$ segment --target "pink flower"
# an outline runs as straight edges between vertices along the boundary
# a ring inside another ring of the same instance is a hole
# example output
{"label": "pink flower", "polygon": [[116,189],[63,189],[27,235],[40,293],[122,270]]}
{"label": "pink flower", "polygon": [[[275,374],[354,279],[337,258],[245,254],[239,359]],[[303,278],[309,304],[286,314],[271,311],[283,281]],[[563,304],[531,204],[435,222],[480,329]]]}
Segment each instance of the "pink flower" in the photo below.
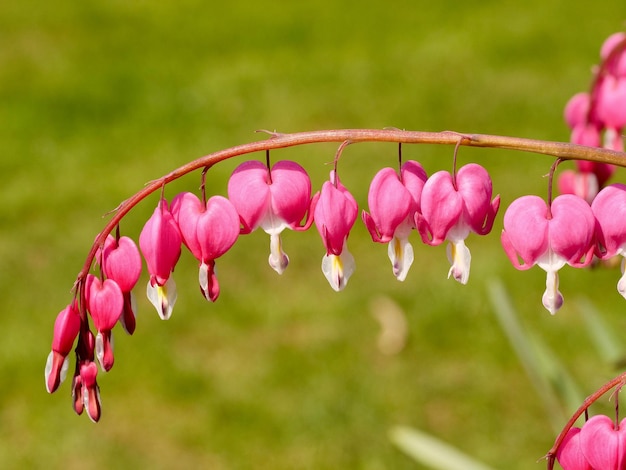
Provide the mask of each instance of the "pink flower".
{"label": "pink flower", "polygon": [[122,290],[124,301],[123,313],[120,317],[120,322],[127,333],[132,335],[136,326],[136,303],[132,290],[138,281],[141,274],[142,266],[141,256],[139,250],[133,240],[128,237],[123,236],[118,239],[109,234],[105,241],[100,255],[96,256],[96,260],[102,263],[103,267],[103,271],[106,277],[114,280]]}
{"label": "pink flower", "polygon": [[626,298],[626,276],[625,272],[626,262],[626,227],[624,223],[626,219],[626,185],[617,183],[604,188],[598,193],[591,206],[592,211],[597,221],[596,230],[596,236],[598,244],[598,249],[595,253],[603,259],[607,259],[620,254],[623,257],[621,266],[622,276],[618,282],[617,287],[618,292]]}
{"label": "pink flower", "polygon": [[282,250],[280,235],[285,228],[301,231],[308,229],[312,222],[310,214],[304,225],[300,225],[310,208],[311,196],[311,182],[304,168],[292,161],[280,161],[274,164],[270,172],[266,165],[258,161],[247,161],[238,166],[231,175],[228,185],[228,196],[239,214],[243,228],[243,233],[249,233],[259,227],[270,235],[270,254],[268,262],[275,271],[282,275],[288,264],[289,258]]}
{"label": "pink flower", "polygon": [[564,470],[594,470],[589,464],[582,451],[580,443],[580,428],[574,427],[569,430],[556,453],[556,457],[559,463]]}
{"label": "pink flower", "polygon": [[424,243],[434,246],[441,244],[445,240],[449,241],[447,252],[451,267],[447,276],[453,275],[454,279],[463,284],[467,283],[470,272],[471,255],[464,242],[471,232],[484,235],[490,232],[500,203],[500,197],[496,196],[491,202],[492,190],[492,183],[487,171],[480,165],[472,163],[462,167],[454,177],[448,172],[440,171],[432,175],[425,183],[421,199],[421,213],[416,214],[416,225]]}
{"label": "pink flower", "polygon": [[558,189],[560,194],[572,194],[580,197],[590,204],[596,196],[599,190],[597,177],[592,172],[579,172],[572,170],[565,170],[560,173],[558,180]]}
{"label": "pink flower", "polygon": [[[515,268],[522,270],[528,269],[536,264],[547,273],[546,290],[543,296],[543,306],[553,314],[562,306],[563,298],[558,289],[558,271],[566,264],[575,267],[585,267],[593,260],[595,219],[589,205],[580,197],[568,194],[556,197],[549,208],[544,200],[536,196],[524,196],[515,200],[506,211],[504,217],[504,229],[501,236],[502,244],[507,255]],[[518,257],[522,260],[520,264]]]}
{"label": "pink flower", "polygon": [[567,103],[564,110],[564,117],[568,126],[572,129],[576,128],[578,126],[587,124],[591,100],[589,93],[584,92],[580,92],[571,97]]}
{"label": "pink flower", "polygon": [[90,361],[85,361],[80,364],[78,373],[74,376],[72,388],[73,404],[75,412],[80,416],[85,408],[89,417],[93,422],[98,422],[101,415],[101,404],[99,388],[96,380],[98,371],[95,363]]}
{"label": "pink flower", "polygon": [[112,279],[107,279],[103,282],[98,278],[90,274],[86,278],[85,288],[87,308],[93,320],[95,328],[98,332],[95,342],[95,348],[96,356],[103,369],[107,372],[113,366],[114,360],[112,345],[112,330],[122,314],[124,306],[124,299],[122,291],[116,282]]}
{"label": "pink flower", "polygon": [[607,416],[601,415],[596,415],[589,419],[583,426],[580,432],[580,447],[585,457],[592,469],[613,470],[622,470],[626,468],[626,419],[622,420],[619,425]]}
{"label": "pink flower", "polygon": [[368,205],[372,214],[362,211],[362,218],[374,242],[388,243],[388,254],[391,261],[394,275],[403,282],[414,259],[413,249],[408,240],[409,234],[415,226],[415,214],[420,208],[421,193],[427,178],[426,172],[418,162],[408,161],[402,165],[400,177],[393,168],[384,168],[377,173],[371,183],[368,195]]}
{"label": "pink flower", "polygon": [[143,227],[139,240],[140,249],[146,261],[150,277],[147,287],[147,297],[155,307],[160,317],[165,321],[170,318],[177,297],[176,286],[172,273],[181,253],[182,240],[178,227],[171,214],[166,200],[161,199],[153,214]]}
{"label": "pink flower", "polygon": [[321,192],[315,195],[312,204],[314,208],[314,221],[326,249],[322,262],[322,270],[332,288],[336,291],[342,290],[346,285],[355,268],[355,260],[347,248],[347,237],[358,216],[358,207],[355,199],[340,182],[334,170],[330,172],[330,179],[323,184]]}
{"label": "pink flower", "polygon": [[626,77],[619,77],[611,75],[607,75],[603,79],[599,86],[598,91],[597,113],[599,118],[607,128],[618,130],[622,128],[626,125],[626,106],[623,104],[626,103]]}
{"label": "pink flower", "polygon": [[208,300],[215,301],[219,295],[219,285],[215,271],[215,260],[229,250],[237,240],[240,230],[239,215],[229,200],[221,196],[212,196],[204,206],[195,194],[187,192],[177,195],[172,202],[172,214],[178,225],[184,243],[200,263],[199,276],[199,282],[202,293]]}
{"label": "pink flower", "polygon": [[45,382],[48,393],[53,393],[65,379],[67,373],[69,361],[68,356],[72,349],[75,340],[80,330],[81,322],[76,302],[74,301],[59,313],[55,321],[51,351],[47,359],[45,370]]}
{"label": "pink flower", "polygon": [[626,76],[626,52],[624,46],[624,41],[626,41],[626,33],[622,32],[617,32],[608,37],[602,45],[600,54],[602,59],[605,60],[609,59],[610,54],[615,52],[618,47],[621,47],[621,51],[616,54],[610,64],[608,64],[610,73],[619,76]]}

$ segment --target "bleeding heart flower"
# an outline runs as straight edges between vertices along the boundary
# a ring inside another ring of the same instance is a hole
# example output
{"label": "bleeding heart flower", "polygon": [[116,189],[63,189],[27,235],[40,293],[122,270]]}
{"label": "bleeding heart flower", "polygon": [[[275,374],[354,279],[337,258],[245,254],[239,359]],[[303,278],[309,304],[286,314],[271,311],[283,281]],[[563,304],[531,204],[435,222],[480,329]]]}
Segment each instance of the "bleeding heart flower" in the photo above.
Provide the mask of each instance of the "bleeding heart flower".
{"label": "bleeding heart flower", "polygon": [[230,201],[222,196],[213,196],[204,205],[194,194],[186,192],[178,195],[173,199],[171,212],[179,227],[184,244],[188,247],[196,259],[200,262],[199,277],[200,287],[204,297],[214,302],[219,295],[219,285],[215,271],[215,260],[229,250],[238,238],[240,228],[239,215]]}
{"label": "bleeding heart flower", "polygon": [[177,296],[176,285],[173,278],[172,273],[181,253],[182,240],[178,227],[169,210],[167,200],[161,199],[153,214],[143,227],[139,239],[140,248],[146,261],[150,277],[147,287],[147,297],[155,307],[161,319],[166,320],[170,318]]}
{"label": "bleeding heart flower", "polygon": [[619,255],[623,256],[621,266],[622,276],[618,282],[617,289],[622,296],[626,298],[626,276],[625,272],[626,264],[626,228],[623,223],[626,218],[626,185],[617,183],[604,188],[598,193],[591,206],[592,211],[597,221],[596,230],[596,236],[598,244],[596,255],[603,259],[607,259]]}
{"label": "bleeding heart flower", "polygon": [[59,313],[55,321],[51,352],[47,359],[45,370],[45,382],[48,393],[53,393],[65,379],[69,365],[68,356],[72,349],[75,340],[80,330],[81,322],[76,302],[74,301]]}
{"label": "bleeding heart flower", "polygon": [[124,299],[124,305],[122,314],[120,317],[120,322],[127,333],[132,335],[136,326],[136,302],[132,290],[137,283],[140,277],[142,269],[142,264],[140,252],[133,240],[128,237],[123,236],[118,239],[109,234],[105,240],[103,248],[100,253],[96,256],[96,260],[103,265],[103,271],[106,277],[115,281],[122,291]]}
{"label": "bleeding heart flower", "polygon": [[122,291],[116,282],[111,279],[107,279],[102,283],[99,278],[89,274],[86,279],[85,288],[87,308],[93,320],[95,328],[98,331],[95,342],[95,350],[97,358],[104,371],[109,371],[113,365],[114,361],[112,339],[112,330],[122,314],[124,306],[124,299]]}
{"label": "bleeding heart flower", "polygon": [[448,274],[463,285],[467,283],[470,272],[471,254],[464,242],[471,232],[484,235],[490,232],[500,203],[500,197],[496,196],[492,201],[492,183],[488,173],[482,166],[472,163],[462,167],[454,177],[446,171],[440,171],[432,175],[425,183],[421,199],[421,213],[416,213],[416,225],[424,243],[434,246],[449,240],[447,252],[451,267]]}
{"label": "bleeding heart flower", "polygon": [[589,419],[583,426],[580,432],[580,447],[587,461],[593,469],[612,470],[622,470],[626,468],[626,419],[622,420],[618,425],[611,419],[607,416],[601,415],[596,415]]}
{"label": "bleeding heart flower", "polygon": [[[543,306],[553,314],[562,306],[563,298],[558,289],[558,271],[566,264],[575,267],[585,267],[593,260],[595,219],[588,203],[578,196],[566,194],[556,197],[549,208],[544,200],[536,196],[524,196],[515,200],[506,211],[504,217],[504,229],[501,236],[502,244],[507,255],[515,268],[522,270],[528,269],[536,264],[547,273],[546,290],[543,296]],[[522,260],[520,264],[518,257]]]}
{"label": "bleeding heart flower", "polygon": [[369,231],[373,241],[380,243],[388,243],[388,254],[391,261],[394,275],[401,281],[405,280],[406,276],[414,258],[413,249],[408,240],[409,234],[415,226],[415,214],[420,208],[420,202],[422,190],[427,178],[426,172],[418,162],[408,161],[402,165],[400,175],[392,168],[384,168],[377,173],[371,183],[368,195],[368,205],[372,214],[362,211],[362,219]]}
{"label": "bleeding heart flower", "polygon": [[[271,170],[264,164],[258,161],[247,161],[238,166],[231,175],[228,185],[228,196],[239,214],[243,228],[242,233],[249,233],[259,227],[270,235],[270,255],[268,261],[270,265],[277,273],[282,274],[288,265],[289,258],[282,250],[280,235],[285,228],[300,231],[307,230],[313,222],[309,211],[311,200],[311,184],[308,174],[299,164],[291,161],[279,161],[272,166]],[[305,223],[300,225],[308,210],[310,214]]]}
{"label": "bleeding heart flower", "polygon": [[80,364],[79,369],[74,377],[72,387],[73,406],[76,413],[80,416],[85,408],[89,417],[93,422],[98,422],[101,415],[101,404],[99,387],[96,380],[98,371],[95,363],[90,361],[85,361]]}
{"label": "bleeding heart flower", "polygon": [[332,288],[336,291],[342,290],[346,285],[355,268],[354,258],[347,248],[347,237],[358,216],[358,206],[356,200],[341,183],[334,170],[330,174],[330,179],[323,184],[321,192],[315,195],[312,202],[314,208],[314,221],[326,249],[322,262],[322,270]]}

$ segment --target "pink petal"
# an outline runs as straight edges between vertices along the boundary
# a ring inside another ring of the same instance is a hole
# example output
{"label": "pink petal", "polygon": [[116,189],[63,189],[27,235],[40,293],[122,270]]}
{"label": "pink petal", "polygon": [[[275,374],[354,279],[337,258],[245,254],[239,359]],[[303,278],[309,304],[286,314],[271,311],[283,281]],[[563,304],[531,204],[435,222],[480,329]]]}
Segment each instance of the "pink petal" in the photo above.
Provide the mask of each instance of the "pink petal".
{"label": "pink petal", "polygon": [[583,198],[586,202],[591,203],[598,193],[598,181],[595,175],[589,172],[579,172],[572,170],[565,170],[559,175],[558,182],[558,189],[560,194],[573,194]]}
{"label": "pink petal", "polygon": [[464,166],[457,172],[456,181],[458,191],[463,200],[465,221],[476,234],[484,235],[490,232],[499,206],[499,196],[491,203],[492,189],[492,183],[488,173],[482,166],[473,163]]}
{"label": "pink petal", "polygon": [[626,420],[622,420],[617,430],[613,420],[606,416],[602,415],[598,415],[592,417],[584,424],[580,433],[580,445],[582,452],[593,469],[612,470],[623,470],[626,466]]}
{"label": "pink petal", "polygon": [[557,451],[556,456],[558,462],[564,470],[593,470],[593,469],[584,456],[580,444],[580,428],[574,427],[569,430]]}
{"label": "pink petal", "polygon": [[411,213],[420,210],[421,204],[421,197],[424,186],[428,178],[426,172],[420,163],[412,160],[409,160],[404,163],[401,168],[401,179],[402,183],[409,192],[414,202],[414,206],[411,207]]}
{"label": "pink petal", "polygon": [[591,208],[594,215],[597,221],[596,230],[596,235],[599,243],[602,248],[603,253],[600,253],[604,259],[612,257],[621,252],[626,246],[626,226],[623,222],[626,218],[626,185],[618,183],[602,188],[592,203]]}
{"label": "pink petal", "polygon": [[[364,221],[370,232],[374,241],[384,243],[388,243],[393,237],[397,227],[406,220],[412,207],[414,207],[415,203],[410,193],[402,183],[399,178],[395,170],[391,168],[382,168],[375,176],[371,183],[368,194],[368,205],[372,216],[364,216]],[[379,236],[375,238],[372,232],[372,228]]]}
{"label": "pink petal", "polygon": [[565,194],[554,199],[551,206],[552,218],[549,223],[549,235],[550,245],[554,253],[565,259],[568,264],[576,266],[586,266],[592,261],[591,251],[594,247],[595,219],[588,203],[578,196]]}
{"label": "pink petal", "polygon": [[564,115],[565,120],[568,126],[572,129],[582,124],[586,124],[589,110],[590,100],[589,93],[581,92],[572,96],[565,106]]}
{"label": "pink petal", "polygon": [[136,284],[141,274],[142,266],[141,256],[137,247],[133,240],[125,236],[116,241],[114,237],[109,235],[105,243],[103,251],[103,268],[105,276],[116,281],[123,292],[130,292]]}
{"label": "pink petal", "polygon": [[214,260],[228,251],[233,245],[237,239],[239,234],[239,216],[235,208],[229,200],[221,196],[213,196],[207,201],[206,210],[199,215],[196,229],[197,231],[197,238],[201,251],[200,261],[206,262],[210,260]]}
{"label": "pink petal", "polygon": [[601,137],[599,128],[594,124],[590,124],[582,123],[584,124],[579,124],[574,127],[571,132],[570,141],[575,144],[587,146],[592,147],[601,147]]}
{"label": "pink petal", "polygon": [[174,268],[180,256],[182,239],[179,229],[168,208],[167,203],[163,198],[159,203],[153,214],[144,226],[141,232],[139,240],[139,245],[148,266],[148,271],[157,284],[162,285],[166,282]]}
{"label": "pink petal", "polygon": [[463,201],[462,197],[455,188],[450,173],[443,171],[439,171],[432,175],[426,182],[423,189],[421,197],[421,217],[418,213],[417,220],[417,226],[423,241],[431,245],[439,245],[444,241],[449,231],[459,220],[463,212]]}
{"label": "pink petal", "polygon": [[195,194],[188,192],[183,192],[174,197],[171,204],[171,212],[174,219],[177,224],[184,244],[197,259],[201,259],[201,248],[197,238],[197,227],[198,219],[205,209],[201,201]]}
{"label": "pink petal", "polygon": [[308,175],[302,166],[292,161],[280,161],[273,165],[271,171],[272,183],[269,187],[271,194],[271,209],[274,214],[291,228],[298,226],[305,216],[309,208],[311,197],[311,183]]}
{"label": "pink petal", "polygon": [[598,94],[597,113],[600,120],[608,127],[616,129],[620,129],[626,125],[626,106],[623,105],[626,101],[626,77],[623,78],[610,75],[605,76],[598,89]]}
{"label": "pink petal", "polygon": [[548,251],[548,234],[547,205],[545,201],[537,196],[530,195],[521,197],[512,202],[505,212],[503,221],[504,229],[502,236],[502,242],[507,254],[515,266],[519,269],[523,266],[516,260],[514,261],[513,256],[519,255],[526,267],[534,265],[538,258]]}
{"label": "pink petal", "polygon": [[124,302],[122,291],[115,281],[108,279],[103,282],[98,278],[90,274],[87,276],[85,288],[87,308],[93,319],[95,328],[100,331],[112,330],[115,324],[119,319],[122,312]]}
{"label": "pink petal", "polygon": [[331,172],[331,181],[324,182],[319,198],[315,207],[314,219],[317,228],[325,245],[328,254],[340,255],[343,248],[344,242],[356,220],[358,213],[358,207],[354,198],[341,183],[337,180],[337,186],[333,185],[334,177],[334,172]]}
{"label": "pink petal", "polygon": [[234,171],[231,176],[228,183],[228,197],[235,207],[240,217],[246,233],[256,229],[264,218],[270,206],[270,196],[268,168],[262,163],[258,161],[246,161],[238,166]]}
{"label": "pink petal", "polygon": [[73,302],[69,305],[58,314],[54,326],[54,331],[52,345],[52,350],[59,353],[63,356],[67,356],[71,351],[75,340],[80,330],[81,321],[76,302]]}

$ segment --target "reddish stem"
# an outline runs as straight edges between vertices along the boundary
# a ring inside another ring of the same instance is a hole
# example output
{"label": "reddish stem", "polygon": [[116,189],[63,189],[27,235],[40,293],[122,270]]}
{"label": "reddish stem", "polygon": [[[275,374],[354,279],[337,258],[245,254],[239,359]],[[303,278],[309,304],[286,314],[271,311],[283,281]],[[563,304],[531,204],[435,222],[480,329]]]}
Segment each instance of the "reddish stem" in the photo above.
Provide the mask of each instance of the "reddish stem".
{"label": "reddish stem", "polygon": [[579,417],[594,403],[603,395],[616,386],[623,386],[626,382],[626,372],[624,372],[612,379],[586,398],[583,403],[572,416],[568,421],[557,438],[554,444],[545,456],[547,460],[547,470],[553,470],[555,459],[557,451],[569,430],[571,429]]}
{"label": "reddish stem", "polygon": [[106,237],[129,211],[145,198],[169,183],[191,172],[217,163],[230,158],[256,152],[316,143],[345,142],[355,143],[364,142],[391,142],[409,144],[449,145],[507,149],[549,155],[566,159],[578,159],[613,164],[626,167],[626,153],[599,148],[582,146],[574,144],[504,136],[480,134],[461,134],[449,131],[437,132],[408,131],[392,129],[346,129],[342,130],[325,130],[304,132],[289,134],[279,134],[273,133],[270,139],[248,143],[218,151],[201,157],[178,168],[166,175],[149,183],[141,190],[120,204],[115,210],[111,219],[97,236],[77,277],[76,286],[80,286],[91,268],[98,247],[102,245]]}

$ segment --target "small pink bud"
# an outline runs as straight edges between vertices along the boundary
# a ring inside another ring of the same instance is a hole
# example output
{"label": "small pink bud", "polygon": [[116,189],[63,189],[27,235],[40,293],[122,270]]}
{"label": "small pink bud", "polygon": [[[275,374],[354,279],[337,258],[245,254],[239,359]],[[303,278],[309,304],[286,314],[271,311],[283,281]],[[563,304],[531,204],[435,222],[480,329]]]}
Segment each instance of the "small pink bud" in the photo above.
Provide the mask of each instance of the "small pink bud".
{"label": "small pink bud", "polygon": [[71,352],[75,340],[80,330],[81,322],[76,302],[74,301],[59,313],[55,321],[52,345],[52,350],[48,357],[45,369],[45,380],[47,391],[53,394],[65,378],[68,367],[67,355]]}
{"label": "small pink bud", "polygon": [[[89,417],[93,422],[98,422],[101,415],[101,406],[99,389],[96,378],[97,376],[97,365],[93,362],[86,362],[80,365],[80,381],[75,381],[75,386],[80,385],[81,389],[79,396],[82,397],[83,403],[83,408],[86,409]],[[78,414],[82,413],[82,409],[78,410],[75,397],[74,406]]]}

